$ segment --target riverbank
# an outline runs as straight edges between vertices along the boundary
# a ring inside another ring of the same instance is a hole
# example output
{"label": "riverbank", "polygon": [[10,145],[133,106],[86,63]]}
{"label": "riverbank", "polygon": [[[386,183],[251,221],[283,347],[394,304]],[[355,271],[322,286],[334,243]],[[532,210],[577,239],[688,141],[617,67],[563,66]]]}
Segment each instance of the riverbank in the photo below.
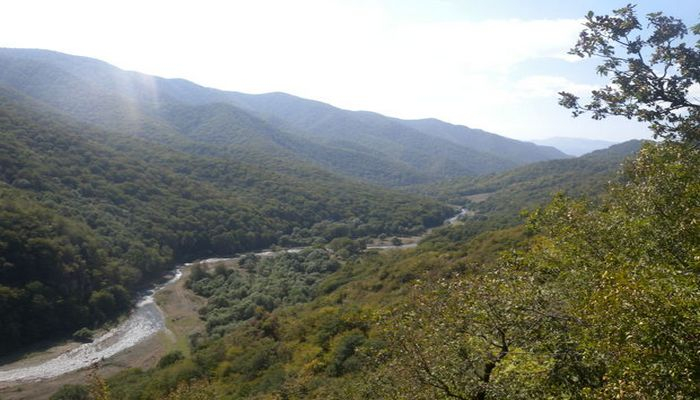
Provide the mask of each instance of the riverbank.
{"label": "riverbank", "polygon": [[[165,328],[113,356],[99,362],[99,375],[108,377],[127,368],[141,368],[146,369],[155,366],[162,356],[173,350],[188,351],[187,341],[190,334],[204,328],[196,310],[205,304],[206,300],[194,294],[183,286],[190,271],[184,269],[182,277],[172,285],[165,287],[155,294],[154,298],[163,315],[167,316],[164,320]],[[64,384],[85,384],[89,369],[81,369],[40,381],[10,382],[0,382],[0,398],[7,400],[47,399]],[[57,357],[61,354],[71,350],[76,345],[64,344],[4,366],[3,370],[26,367]]]}
{"label": "riverbank", "polygon": [[[101,374],[107,376],[128,368],[151,368],[166,352],[178,350],[186,354],[189,350],[189,337],[193,333],[204,329],[197,311],[207,302],[183,287],[191,270],[185,265],[177,268],[171,280],[147,293],[129,317],[117,326],[91,343],[78,345],[74,344],[65,344],[0,367],[0,399],[36,399],[47,398],[63,384],[84,383],[87,374],[86,368],[98,362]],[[367,248],[379,250],[415,247],[423,236],[400,238],[402,243],[398,245],[380,242],[371,243]],[[303,248],[276,250],[266,250],[255,254],[259,256],[270,256],[283,252],[297,252]],[[221,261],[235,262],[236,258],[220,258],[199,261],[210,266]],[[450,218],[444,224],[454,223],[458,218]],[[464,214],[464,209],[457,216]]]}

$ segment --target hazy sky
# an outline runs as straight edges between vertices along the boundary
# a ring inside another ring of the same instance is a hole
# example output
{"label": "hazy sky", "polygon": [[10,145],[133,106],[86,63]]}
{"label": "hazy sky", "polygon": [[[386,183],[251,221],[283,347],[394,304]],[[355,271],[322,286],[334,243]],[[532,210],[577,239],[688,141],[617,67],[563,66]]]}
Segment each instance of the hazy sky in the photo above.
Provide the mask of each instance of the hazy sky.
{"label": "hazy sky", "polygon": [[[119,67],[166,77],[184,78],[206,86],[251,93],[281,91],[330,103],[346,109],[374,111],[402,118],[433,117],[521,139],[557,136],[576,136],[619,141],[649,135],[644,126],[621,119],[591,121],[586,118],[571,119],[568,111],[557,105],[557,92],[564,89],[582,95],[603,81],[594,74],[594,63],[566,55],[581,29],[581,18],[588,10],[604,14],[629,2],[593,1],[480,0],[312,1],[302,0],[198,1],[95,1],[47,1],[23,0],[3,2],[0,6],[0,47],[42,48],[101,59]],[[700,21],[700,5],[696,0],[638,1],[640,14],[660,10],[693,24]]]}

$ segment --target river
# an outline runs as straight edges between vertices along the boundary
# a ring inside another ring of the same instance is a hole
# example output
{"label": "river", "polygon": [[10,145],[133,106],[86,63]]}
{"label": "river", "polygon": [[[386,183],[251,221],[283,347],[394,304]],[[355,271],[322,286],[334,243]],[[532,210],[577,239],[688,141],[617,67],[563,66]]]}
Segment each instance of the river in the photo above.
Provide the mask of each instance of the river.
{"label": "river", "polygon": [[[170,279],[165,283],[158,285],[144,293],[135,308],[125,320],[91,342],[82,344],[55,357],[48,360],[39,361],[35,364],[18,367],[10,365],[0,366],[0,383],[7,382],[17,383],[50,379],[71,372],[86,368],[100,361],[115,355],[141,342],[162,330],[166,329],[165,318],[162,311],[154,301],[154,295],[160,290],[177,282],[182,276],[182,269],[193,264],[187,263],[175,268]],[[292,248],[276,251],[268,250],[256,253],[257,256],[265,257],[287,252],[299,252],[305,248]],[[390,245],[368,246],[367,249],[394,249],[416,247],[416,242],[397,246]],[[453,224],[466,213],[467,209],[461,209],[459,214],[445,221],[445,224]],[[232,258],[210,258],[199,263],[212,263],[233,260]]]}

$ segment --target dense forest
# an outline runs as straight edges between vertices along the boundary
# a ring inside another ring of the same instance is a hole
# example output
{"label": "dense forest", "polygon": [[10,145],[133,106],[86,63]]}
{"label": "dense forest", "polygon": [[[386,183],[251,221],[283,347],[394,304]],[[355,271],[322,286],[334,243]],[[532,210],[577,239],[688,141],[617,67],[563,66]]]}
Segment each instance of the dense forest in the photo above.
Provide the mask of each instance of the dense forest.
{"label": "dense forest", "polygon": [[508,228],[521,224],[523,220],[522,214],[535,209],[547,203],[554,195],[561,194],[576,197],[585,197],[594,200],[604,195],[609,183],[620,178],[620,166],[626,160],[633,158],[640,148],[642,141],[633,140],[596,151],[578,158],[546,161],[532,164],[501,173],[482,177],[452,179],[429,185],[414,186],[409,189],[413,192],[423,193],[453,204],[464,205],[469,211],[470,217],[462,219],[461,224],[435,230],[422,241],[424,246],[432,245],[435,249],[447,246],[454,247],[484,231]]}
{"label": "dense forest", "polygon": [[0,259],[0,354],[61,332],[70,333],[83,326],[94,327],[130,308],[131,292],[174,266],[175,262],[211,255],[228,255],[269,246],[283,239],[302,244],[329,241],[336,237],[362,237],[383,234],[411,235],[441,223],[452,211],[435,201],[396,193],[349,181],[308,166],[303,172],[309,176],[290,176],[266,167],[229,159],[189,155],[127,135],[105,131],[57,115],[12,90],[0,89],[0,193],[1,202]]}
{"label": "dense forest", "polygon": [[[698,225],[693,222],[698,210],[698,150],[687,145],[670,143],[663,145],[646,144],[637,159],[626,164],[624,175],[593,203],[560,196],[530,216],[526,226],[486,231],[457,243],[441,235],[413,250],[368,254],[356,260],[341,260],[340,269],[320,281],[313,281],[311,301],[281,308],[262,307],[243,323],[232,324],[206,339],[198,338],[192,343],[192,357],[148,371],[127,370],[108,381],[115,398],[136,399],[158,398],[171,391],[172,398],[188,398],[198,391],[219,398],[338,398],[462,398],[612,398],[623,392],[623,398],[695,398],[699,393],[695,342],[700,328],[696,315]],[[213,303],[202,311],[207,318],[220,316],[222,310],[237,308],[225,302],[240,296],[241,272],[222,270],[198,277],[192,285],[206,285],[197,291]],[[261,298],[272,285],[268,284],[247,296]],[[271,263],[297,266],[285,256]],[[226,292],[225,301],[216,297]],[[264,272],[259,279],[270,279]]]}
{"label": "dense forest", "polygon": [[[564,156],[557,151],[480,132],[472,133],[481,147],[436,140],[429,134],[404,125],[409,122],[342,110],[323,104],[279,94],[253,96],[205,88],[187,81],[164,79],[118,69],[101,61],[40,50],[0,49],[0,166],[3,225],[0,257],[4,266],[0,273],[1,299],[0,354],[54,335],[70,333],[81,327],[96,327],[130,309],[132,293],[160,276],[178,262],[211,255],[228,255],[272,245],[299,246],[326,243],[337,237],[357,238],[380,235],[415,235],[442,222],[453,210],[427,197],[387,191],[359,181],[396,185],[426,181],[436,178],[501,170],[517,164]],[[495,158],[483,142],[513,149],[513,161]],[[284,110],[302,119],[292,124]],[[31,322],[49,316],[46,323]],[[42,227],[40,221],[56,221]],[[326,131],[326,140],[316,136]]]}
{"label": "dense forest", "polygon": [[405,121],[367,112],[354,112],[281,93],[253,95],[209,89],[181,79],[166,79],[122,70],[101,61],[43,50],[21,49],[0,49],[0,84],[18,91],[64,115],[80,121],[150,140],[182,152],[263,163],[275,171],[294,176],[314,174],[311,165],[331,171],[335,174],[385,186],[398,186],[430,182],[444,178],[490,173],[533,162],[568,157],[552,147],[540,146],[461,126],[454,126],[438,120]]}
{"label": "dense forest", "polygon": [[201,309],[200,313],[206,322],[207,333],[212,336],[220,336],[238,324],[249,320],[260,313],[268,313],[282,306],[308,302],[313,298],[316,285],[326,276],[339,268],[339,262],[329,251],[321,249],[308,249],[298,253],[288,253],[270,258],[262,258],[252,255],[243,256],[239,262],[239,268],[233,269],[222,267],[216,268],[213,274],[204,271],[198,266],[194,267],[188,286],[193,292],[208,299],[207,306]]}
{"label": "dense forest", "polygon": [[[189,310],[202,328],[181,336],[146,368],[121,367],[114,376],[101,376],[99,360],[82,384],[64,385],[50,398],[54,400],[346,399],[461,400],[530,399],[700,399],[700,144],[700,105],[691,93],[700,83],[700,39],[700,24],[689,29],[682,21],[656,12],[640,18],[632,4],[605,15],[588,14],[571,54],[600,61],[596,71],[611,81],[587,101],[562,91],[558,102],[576,116],[589,115],[598,120],[617,115],[649,124],[654,141],[629,141],[573,159],[556,150],[432,119],[407,121],[367,112],[354,112],[280,93],[250,95],[205,88],[189,82],[123,71],[101,61],[41,50],[0,49],[0,356],[63,337],[90,341],[89,330],[109,326],[131,310],[138,295],[182,262],[210,257],[237,256],[186,266],[181,291],[202,301]],[[371,248],[370,239],[421,235],[414,248]],[[440,226],[462,206],[458,221]]]}
{"label": "dense forest", "polygon": [[[676,40],[688,33],[682,22],[659,13],[646,16],[652,29],[650,37],[629,40],[643,27],[631,5],[606,16],[587,15],[585,29],[573,51],[577,55],[603,57],[602,71],[609,73],[617,86],[594,93],[594,101],[583,106],[575,96],[562,92],[561,105],[602,118],[609,115],[633,116],[650,123],[659,142],[632,143],[576,161],[528,169],[485,179],[473,194],[492,193],[490,206],[483,206],[482,215],[514,208],[506,203],[510,196],[523,196],[523,205],[536,206],[544,194],[528,197],[539,185],[562,193],[573,188],[556,177],[576,177],[566,169],[584,168],[591,179],[581,179],[587,199],[561,193],[528,214],[525,224],[501,228],[486,225],[456,239],[447,234],[436,234],[412,250],[357,253],[318,249],[264,260],[245,258],[236,265],[195,271],[188,285],[210,301],[201,312],[209,324],[208,336],[191,338],[191,355],[168,354],[156,368],[127,370],[92,387],[96,393],[123,399],[246,399],[530,399],[553,398],[590,399],[692,399],[700,397],[700,363],[696,352],[700,332],[698,282],[700,238],[700,106],[687,99],[688,87],[699,82],[700,51]],[[673,67],[679,75],[659,76],[640,59],[643,51],[652,52],[652,66]],[[629,57],[620,59],[608,42],[619,42]],[[479,218],[479,211],[447,231],[469,225],[470,218]],[[624,163],[618,175],[610,174],[612,164]],[[235,299],[244,299],[250,312],[240,309]],[[466,186],[444,194],[450,196],[466,190]],[[667,108],[672,97],[678,108]]]}

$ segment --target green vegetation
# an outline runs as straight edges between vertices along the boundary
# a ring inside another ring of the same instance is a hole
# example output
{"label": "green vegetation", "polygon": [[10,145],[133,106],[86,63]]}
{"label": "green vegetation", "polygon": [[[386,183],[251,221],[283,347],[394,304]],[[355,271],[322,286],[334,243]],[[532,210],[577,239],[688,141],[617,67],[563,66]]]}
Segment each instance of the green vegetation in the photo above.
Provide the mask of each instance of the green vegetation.
{"label": "green vegetation", "polygon": [[[288,398],[292,399],[403,398],[425,399],[558,398],[634,398],[696,398],[699,394],[695,340],[700,331],[696,310],[700,302],[697,292],[700,196],[700,151],[690,145],[669,143],[662,145],[646,144],[637,159],[626,166],[624,180],[613,186],[606,197],[594,203],[558,196],[550,205],[532,215],[528,227],[482,233],[443,252],[422,245],[416,250],[367,255],[356,261],[349,261],[316,285],[315,297],[308,302],[256,314],[217,337],[195,341],[192,358],[155,371],[127,371],[109,382],[118,398],[159,398],[177,387],[178,376],[199,381],[218,398]],[[221,290],[236,289],[211,276],[200,280]]]}
{"label": "green vegetation", "polygon": [[174,350],[161,357],[157,365],[158,368],[164,368],[177,362],[184,359],[184,356],[181,351]]}
{"label": "green vegetation", "polygon": [[[162,369],[146,371],[136,370],[126,371],[108,380],[115,398],[134,399],[160,398],[176,388],[178,379],[191,379],[208,382],[205,386],[220,398],[347,398],[349,388],[359,384],[364,387],[362,371],[371,368],[366,354],[385,348],[385,341],[377,338],[378,330],[374,318],[382,308],[405,303],[411,296],[411,283],[419,279],[437,279],[465,269],[476,263],[491,263],[499,252],[524,239],[523,229],[484,233],[456,252],[406,251],[370,252],[359,258],[330,260],[340,265],[339,269],[314,282],[305,302],[288,301],[268,311],[261,306],[245,320],[213,330],[213,335],[192,338],[192,358]],[[198,292],[209,297],[211,309],[207,306],[204,319],[236,309],[236,302],[222,305],[222,299],[231,300],[240,293],[240,287],[247,281],[257,285],[258,297],[265,293],[281,293],[277,299],[288,299],[291,287],[308,287],[303,278],[310,275],[300,267],[317,264],[317,259],[326,260],[318,249],[296,254],[286,254],[274,258],[241,260],[242,266],[254,260],[255,270],[241,266],[240,276],[233,269],[214,271],[200,276],[191,283],[204,285],[210,292]],[[276,276],[291,275],[296,277],[285,291],[275,289],[289,280],[273,280],[263,266],[273,270],[280,269]],[[262,270],[262,276],[249,276]],[[252,271],[243,276],[243,269]],[[248,298],[256,297],[251,291]]]}
{"label": "green vegetation", "polygon": [[380,366],[364,377],[372,384],[363,390],[388,398],[411,392],[414,398],[613,398],[621,395],[625,398],[696,398],[700,393],[697,374],[700,370],[693,339],[700,331],[696,310],[700,305],[697,293],[698,249],[700,228],[695,221],[700,210],[698,168],[700,152],[692,146],[669,143],[661,146],[645,145],[638,159],[627,167],[626,183],[615,186],[601,205],[558,197],[547,207],[531,216],[530,231],[538,232],[529,249],[505,256],[494,266],[472,268],[458,277],[419,286],[413,301],[393,309],[379,320],[386,348],[372,356]]}
{"label": "green vegetation", "polygon": [[[247,255],[240,258],[237,269],[218,268],[212,273],[203,272],[199,266],[194,266],[191,278],[186,285],[195,293],[208,299],[208,304],[199,312],[205,320],[208,333],[212,336],[220,336],[242,322],[271,312],[281,306],[307,302],[313,298],[316,286],[323,278],[339,268],[339,262],[328,251],[320,249],[308,249],[298,253],[287,253],[273,257],[258,257],[254,255]],[[337,247],[338,239],[334,239],[330,247]]]}
{"label": "green vegetation", "polygon": [[556,150],[438,121],[403,121],[371,113],[346,111],[325,104],[280,93],[249,95],[205,88],[183,80],[164,79],[121,70],[98,60],[39,50],[21,49],[0,49],[0,84],[15,89],[69,117],[104,128],[144,138],[183,152],[264,164],[272,170],[297,177],[317,173],[310,165],[331,171],[335,174],[387,186],[395,186],[429,182],[447,177],[483,174],[503,170],[530,162],[567,157]]}
{"label": "green vegetation", "polygon": [[[570,109],[574,117],[588,113],[595,119],[603,119],[609,116],[620,116],[648,123],[657,138],[686,141],[697,141],[699,137],[697,122],[700,118],[700,107],[689,93],[690,88],[700,82],[698,44],[694,46],[683,39],[690,33],[682,20],[664,15],[660,12],[648,14],[646,24],[641,23],[636,14],[635,6],[631,4],[615,11],[613,15],[596,16],[592,11],[586,15],[585,29],[570,54],[583,58],[594,58],[602,60],[597,69],[598,74],[611,77],[610,84],[591,93],[591,99],[587,104],[581,105],[578,97],[566,92],[561,92],[560,105]],[[646,25],[652,33],[645,36],[639,34]],[[694,34],[700,34],[700,24],[691,28]]]}
{"label": "green vegetation", "polygon": [[65,385],[51,396],[49,400],[91,400],[93,396],[91,396],[88,388],[84,386],[80,385]]}
{"label": "green vegetation", "polygon": [[84,327],[74,332],[72,336],[74,340],[81,342],[91,342],[93,339],[94,335],[94,331],[90,329]]}
{"label": "green vegetation", "polygon": [[[593,199],[605,193],[609,183],[619,178],[619,171],[624,161],[634,156],[641,146],[641,141],[633,140],[577,158],[571,159],[546,161],[521,167],[499,174],[478,178],[464,178],[442,182],[428,186],[414,187],[413,190],[426,194],[430,194],[453,204],[464,204],[475,215],[462,218],[462,223],[447,229],[437,229],[423,241],[422,246],[448,246],[471,238],[483,231],[504,228],[521,224],[523,211],[532,210],[544,205],[557,193],[562,193],[572,196],[584,196]],[[448,243],[440,238],[444,236],[449,239]]]}
{"label": "green vegetation", "polygon": [[69,335],[82,327],[92,328],[130,309],[132,291],[159,277],[177,261],[213,255],[226,255],[270,246],[285,236],[287,242],[309,243],[344,236],[358,237],[383,233],[412,234],[442,221],[451,210],[434,201],[400,194],[345,180],[309,167],[305,178],[267,171],[265,167],[229,159],[190,155],[122,134],[104,131],[58,116],[15,92],[0,89],[0,312],[0,353],[59,334]]}
{"label": "green vegetation", "polygon": [[[217,334],[193,342],[192,357],[153,371],[128,370],[109,381],[116,398],[151,399],[185,392],[188,384],[221,399],[461,399],[465,400],[562,398],[569,399],[691,399],[700,398],[700,360],[696,349],[700,331],[698,277],[700,270],[700,153],[696,136],[700,129],[696,105],[680,101],[673,116],[653,106],[669,107],[669,100],[687,96],[686,73],[697,73],[700,50],[672,44],[686,32],[678,20],[651,13],[651,36],[635,40],[634,48],[649,45],[661,48],[662,61],[670,64],[668,79],[678,85],[639,80],[604,99],[609,106],[591,109],[597,117],[624,111],[643,119],[651,115],[664,142],[643,144],[636,157],[626,162],[620,176],[595,198],[575,199],[559,194],[547,205],[529,214],[527,225],[498,230],[472,225],[470,235],[453,240],[449,232],[463,227],[448,228],[414,250],[380,253],[373,252],[343,261],[338,270],[313,283],[315,288],[308,301],[257,313]],[[612,52],[611,42],[623,41],[641,27],[631,5],[605,17],[590,16],[579,46],[599,46]],[[208,274],[198,278],[210,293],[234,293],[243,275],[230,280]],[[629,58],[604,59],[606,68],[631,67],[630,74],[654,72],[639,65],[634,51]],[[603,188],[609,168],[605,166],[591,186]],[[628,102],[643,104],[648,108],[627,107]],[[697,84],[698,74],[689,75]]]}

